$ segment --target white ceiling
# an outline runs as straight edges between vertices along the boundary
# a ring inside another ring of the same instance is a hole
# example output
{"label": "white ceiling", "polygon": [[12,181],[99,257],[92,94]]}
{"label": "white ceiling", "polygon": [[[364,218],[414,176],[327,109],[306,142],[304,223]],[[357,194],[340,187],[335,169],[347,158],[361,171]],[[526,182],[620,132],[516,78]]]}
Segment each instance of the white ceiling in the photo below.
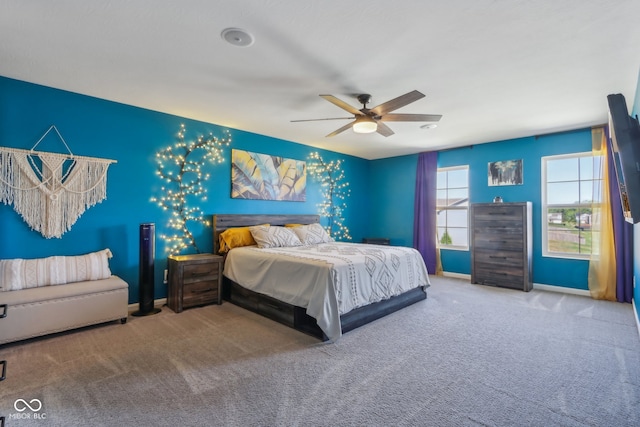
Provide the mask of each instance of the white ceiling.
{"label": "white ceiling", "polygon": [[[0,75],[253,132],[365,158],[374,159],[573,129],[604,123],[607,118],[606,94],[621,93],[632,103],[640,69],[640,1],[636,0],[349,0],[129,0],[0,0]],[[317,95],[330,93],[360,108],[353,94],[372,93],[371,107],[416,89],[427,96],[395,112],[444,115],[436,129],[421,130],[422,123],[387,123],[397,133],[387,138],[377,134],[357,135],[350,130],[332,138],[324,137],[348,121],[289,122],[293,120],[350,116]],[[219,36],[226,27],[240,27],[254,34],[255,44],[242,49],[228,44]]]}

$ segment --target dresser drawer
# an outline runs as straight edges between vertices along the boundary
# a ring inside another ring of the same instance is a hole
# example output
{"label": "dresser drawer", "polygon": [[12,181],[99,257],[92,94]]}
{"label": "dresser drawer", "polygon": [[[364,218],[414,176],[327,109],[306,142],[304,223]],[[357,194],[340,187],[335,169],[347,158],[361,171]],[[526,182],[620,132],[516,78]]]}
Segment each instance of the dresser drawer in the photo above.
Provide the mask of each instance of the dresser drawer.
{"label": "dresser drawer", "polygon": [[507,221],[517,221],[522,223],[523,219],[523,210],[521,206],[516,206],[509,204],[492,204],[488,205],[474,205],[474,221],[498,222]]}
{"label": "dresser drawer", "polygon": [[522,290],[529,290],[523,281],[523,276],[521,271],[496,270],[495,268],[484,268],[480,265],[474,272],[474,278],[473,283],[492,286],[504,287]]}
{"label": "dresser drawer", "polygon": [[524,239],[522,232],[518,233],[505,233],[499,234],[475,230],[473,244],[474,249],[483,250],[509,250],[522,252],[524,243]]}
{"label": "dresser drawer", "polygon": [[474,263],[476,266],[481,264],[492,265],[494,269],[500,270],[500,269],[516,267],[522,268],[524,265],[524,255],[522,250],[517,251],[501,250],[494,250],[476,249],[474,255]]}

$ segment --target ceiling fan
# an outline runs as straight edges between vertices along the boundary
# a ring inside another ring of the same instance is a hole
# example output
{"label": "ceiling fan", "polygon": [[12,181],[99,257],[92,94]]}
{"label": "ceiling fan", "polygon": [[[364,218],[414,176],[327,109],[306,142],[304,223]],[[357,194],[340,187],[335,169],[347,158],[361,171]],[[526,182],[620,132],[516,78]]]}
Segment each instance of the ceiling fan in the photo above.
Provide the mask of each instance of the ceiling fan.
{"label": "ceiling fan", "polygon": [[425,95],[418,91],[414,90],[370,109],[366,106],[371,100],[371,95],[367,94],[356,95],[358,100],[364,108],[358,109],[337,98],[332,95],[320,95],[321,97],[352,114],[352,117],[298,120],[292,120],[292,122],[298,122],[328,120],[340,120],[353,119],[353,121],[327,135],[327,137],[332,137],[352,127],[355,133],[370,133],[377,132],[386,137],[393,135],[394,133],[384,122],[399,121],[412,122],[416,121],[421,122],[436,122],[440,120],[443,115],[425,114],[388,114],[391,112],[404,106],[423,98]]}

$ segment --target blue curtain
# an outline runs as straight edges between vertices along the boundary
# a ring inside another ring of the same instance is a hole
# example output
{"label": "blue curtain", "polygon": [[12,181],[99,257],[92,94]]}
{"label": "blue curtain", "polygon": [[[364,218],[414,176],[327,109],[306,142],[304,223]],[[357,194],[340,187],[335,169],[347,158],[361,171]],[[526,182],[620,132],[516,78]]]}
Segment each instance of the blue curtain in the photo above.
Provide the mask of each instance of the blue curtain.
{"label": "blue curtain", "polygon": [[436,200],[437,178],[437,152],[424,152],[419,154],[416,175],[414,215],[413,246],[421,253],[426,265],[429,274],[437,274],[436,233]]}
{"label": "blue curtain", "polygon": [[631,303],[633,296],[633,225],[625,221],[622,209],[622,205],[618,185],[618,180],[616,176],[611,139],[607,135],[608,153],[607,157],[609,177],[609,187],[613,222],[615,253],[616,257],[616,297],[617,301]]}

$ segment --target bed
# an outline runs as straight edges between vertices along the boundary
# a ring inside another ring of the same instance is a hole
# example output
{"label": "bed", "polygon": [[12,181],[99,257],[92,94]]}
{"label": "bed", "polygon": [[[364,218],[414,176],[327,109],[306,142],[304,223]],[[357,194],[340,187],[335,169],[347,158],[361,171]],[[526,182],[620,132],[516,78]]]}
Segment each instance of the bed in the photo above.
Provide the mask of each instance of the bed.
{"label": "bed", "polygon": [[[319,216],[315,215],[213,215],[213,234],[216,252],[224,252],[223,299],[323,340],[335,341],[344,333],[426,298],[426,290],[429,285],[429,277],[421,255],[414,248],[326,241],[306,238],[303,230],[319,228]],[[220,235],[229,230],[236,231],[243,228],[260,225],[270,230],[283,231],[284,226],[300,226],[294,230],[301,236],[303,244],[294,246],[286,244],[260,248],[255,245],[227,247],[223,238],[223,249],[220,245]]]}

